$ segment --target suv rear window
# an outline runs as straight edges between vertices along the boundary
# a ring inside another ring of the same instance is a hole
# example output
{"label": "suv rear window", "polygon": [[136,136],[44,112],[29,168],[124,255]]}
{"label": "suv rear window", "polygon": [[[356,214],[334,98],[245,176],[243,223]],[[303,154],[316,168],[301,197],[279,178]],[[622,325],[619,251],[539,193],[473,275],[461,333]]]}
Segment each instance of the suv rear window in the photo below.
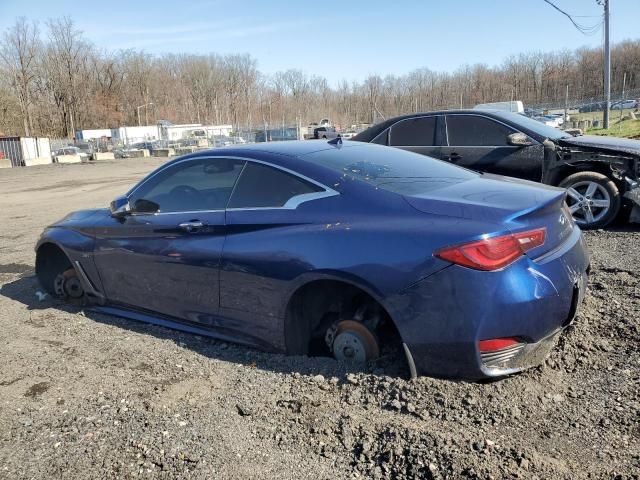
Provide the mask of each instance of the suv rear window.
{"label": "suv rear window", "polygon": [[334,170],[344,176],[364,181],[386,190],[405,195],[413,195],[422,194],[450,184],[476,178],[479,174],[433,158],[403,150],[367,145],[362,147],[356,146],[343,147],[339,150],[324,150],[304,155],[304,159]]}

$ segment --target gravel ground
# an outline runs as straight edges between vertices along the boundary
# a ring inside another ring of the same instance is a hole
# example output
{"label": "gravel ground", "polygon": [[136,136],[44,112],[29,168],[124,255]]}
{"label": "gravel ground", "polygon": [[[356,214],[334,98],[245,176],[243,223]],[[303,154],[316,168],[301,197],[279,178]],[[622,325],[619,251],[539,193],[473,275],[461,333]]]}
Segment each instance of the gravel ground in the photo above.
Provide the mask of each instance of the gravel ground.
{"label": "gravel ground", "polygon": [[134,159],[81,165],[60,165],[0,171],[0,306],[0,478],[274,478],[571,478],[640,479],[640,275],[639,229],[587,232],[593,265],[588,294],[574,325],[543,366],[504,380],[479,384],[422,378],[407,382],[402,361],[386,358],[366,372],[347,372],[331,359],[292,357],[270,354],[62,305],[50,298],[39,300],[33,270],[35,242],[43,227],[72,210],[106,205],[163,160]]}

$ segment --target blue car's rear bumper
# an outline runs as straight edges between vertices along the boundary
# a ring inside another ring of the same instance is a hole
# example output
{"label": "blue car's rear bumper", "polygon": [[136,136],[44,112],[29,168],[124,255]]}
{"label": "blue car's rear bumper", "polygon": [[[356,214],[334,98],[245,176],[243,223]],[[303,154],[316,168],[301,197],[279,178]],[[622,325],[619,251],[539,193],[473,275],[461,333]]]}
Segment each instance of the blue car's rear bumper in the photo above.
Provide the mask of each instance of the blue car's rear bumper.
{"label": "blue car's rear bumper", "polygon": [[[508,374],[541,363],[555,343],[558,333],[572,321],[586,289],[589,258],[580,230],[576,228],[560,247],[540,258],[532,259],[525,256],[503,270],[495,272],[482,272],[458,266],[450,266],[414,285],[392,300],[393,317],[403,340],[408,346],[419,374],[474,379]],[[514,337],[523,342],[512,351],[504,351],[482,356],[478,348],[479,340]]]}

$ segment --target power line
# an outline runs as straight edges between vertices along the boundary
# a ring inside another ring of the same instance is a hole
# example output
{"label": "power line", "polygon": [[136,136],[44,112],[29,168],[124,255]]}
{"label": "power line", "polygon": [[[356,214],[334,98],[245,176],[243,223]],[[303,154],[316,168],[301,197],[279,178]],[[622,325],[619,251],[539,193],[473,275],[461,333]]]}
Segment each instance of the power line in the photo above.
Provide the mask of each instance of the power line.
{"label": "power line", "polygon": [[593,35],[599,31],[603,24],[603,20],[593,25],[586,25],[579,23],[574,19],[579,17],[577,16],[573,16],[560,8],[549,0],[542,0],[553,8],[568,18],[577,30],[583,34],[589,36]]}

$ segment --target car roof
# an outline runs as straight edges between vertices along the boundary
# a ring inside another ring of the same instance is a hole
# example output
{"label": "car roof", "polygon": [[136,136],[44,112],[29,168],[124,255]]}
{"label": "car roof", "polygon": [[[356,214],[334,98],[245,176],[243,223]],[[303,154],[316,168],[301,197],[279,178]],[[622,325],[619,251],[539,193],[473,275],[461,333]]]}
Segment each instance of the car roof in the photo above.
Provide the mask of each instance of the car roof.
{"label": "car roof", "polygon": [[500,110],[482,109],[457,109],[453,110],[443,110],[420,112],[398,116],[394,117],[372,126],[353,137],[351,140],[363,142],[370,142],[388,127],[401,120],[406,119],[416,118],[429,115],[460,114],[477,114],[482,113],[497,117],[499,116]]}
{"label": "car roof", "polygon": [[[324,140],[300,140],[296,141],[288,141],[264,142],[251,144],[233,145],[234,146],[204,150],[192,156],[208,156],[212,154],[221,155],[246,154],[252,152],[260,152],[284,155],[292,157],[298,157],[324,150],[336,149],[337,145],[331,144]],[[348,147],[346,141],[342,146]],[[354,147],[360,145],[350,145]]]}
{"label": "car roof", "polygon": [[[362,149],[388,148],[378,145],[360,142],[355,142],[348,140],[336,142],[332,140],[299,140],[294,141],[266,142],[262,143],[235,145],[209,149],[177,157],[161,165],[157,170],[168,168],[172,165],[187,160],[211,157],[236,157],[266,161],[280,167],[288,169],[322,183],[326,181],[325,177],[327,173],[336,174],[331,170],[321,166],[309,158],[304,158],[309,154],[324,152],[328,155],[339,155],[342,150],[355,148]],[[144,182],[149,177],[145,177],[140,183]],[[153,175],[155,170],[148,175]]]}
{"label": "car roof", "polygon": [[[440,115],[463,114],[487,117],[498,121],[528,135],[537,141],[541,142],[550,137],[548,133],[540,130],[541,126],[543,129],[554,128],[545,126],[541,123],[535,125],[535,128],[531,126],[532,120],[528,117],[521,113],[504,111],[505,110],[475,109],[462,109],[458,110],[444,110],[411,114],[395,117],[373,126],[350,139],[354,141],[370,143],[381,133],[399,120],[434,115]],[[564,133],[556,129],[560,134]]]}

